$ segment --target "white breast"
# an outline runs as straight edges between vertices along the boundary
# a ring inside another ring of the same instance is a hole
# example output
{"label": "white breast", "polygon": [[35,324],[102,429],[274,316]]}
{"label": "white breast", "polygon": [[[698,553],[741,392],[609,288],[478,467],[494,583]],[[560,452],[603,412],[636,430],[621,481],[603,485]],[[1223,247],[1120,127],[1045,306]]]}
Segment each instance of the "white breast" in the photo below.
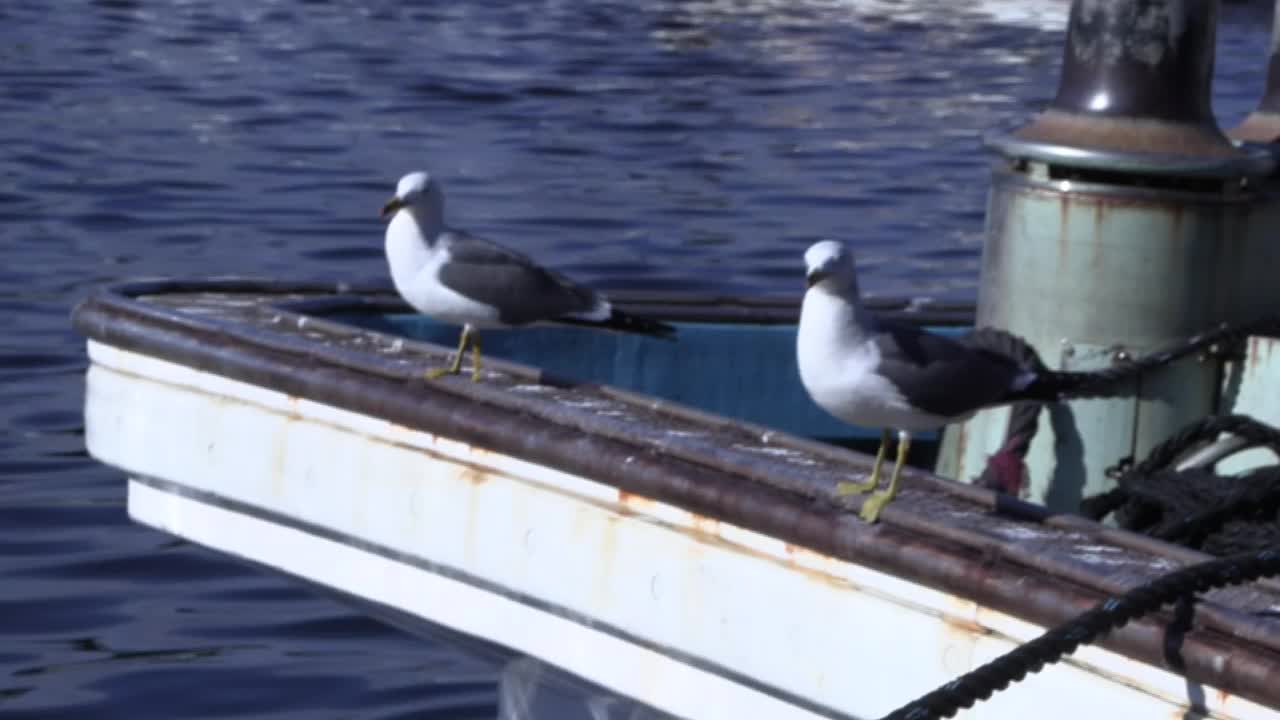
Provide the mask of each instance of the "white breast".
{"label": "white breast", "polygon": [[797,338],[797,359],[802,384],[815,403],[834,416],[846,422],[868,428],[890,428],[912,432],[937,428],[946,423],[948,419],[914,411],[891,383],[873,372],[880,359],[880,352],[867,333],[854,320],[855,308],[847,301],[815,287],[807,292],[803,302]]}
{"label": "white breast", "polygon": [[385,239],[385,252],[394,286],[403,299],[416,310],[439,321],[482,328],[504,326],[498,319],[498,309],[470,299],[450,289],[439,282],[439,269],[447,257],[445,248],[438,246],[429,248],[424,241],[422,232],[410,211],[400,210],[388,224]]}

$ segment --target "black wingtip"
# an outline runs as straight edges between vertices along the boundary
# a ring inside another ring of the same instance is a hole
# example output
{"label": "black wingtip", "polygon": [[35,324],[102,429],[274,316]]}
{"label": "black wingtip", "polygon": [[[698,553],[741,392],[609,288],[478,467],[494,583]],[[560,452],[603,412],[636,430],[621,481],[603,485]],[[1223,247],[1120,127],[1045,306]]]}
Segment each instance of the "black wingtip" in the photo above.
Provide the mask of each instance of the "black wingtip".
{"label": "black wingtip", "polygon": [[647,335],[652,337],[675,341],[676,327],[655,319],[641,316],[631,315],[614,308],[609,318],[605,323],[606,326],[619,331]]}
{"label": "black wingtip", "polygon": [[676,330],[674,326],[652,318],[628,314],[613,307],[610,315],[606,320],[594,321],[575,318],[564,318],[560,321],[570,324],[644,335],[670,341],[675,341]]}

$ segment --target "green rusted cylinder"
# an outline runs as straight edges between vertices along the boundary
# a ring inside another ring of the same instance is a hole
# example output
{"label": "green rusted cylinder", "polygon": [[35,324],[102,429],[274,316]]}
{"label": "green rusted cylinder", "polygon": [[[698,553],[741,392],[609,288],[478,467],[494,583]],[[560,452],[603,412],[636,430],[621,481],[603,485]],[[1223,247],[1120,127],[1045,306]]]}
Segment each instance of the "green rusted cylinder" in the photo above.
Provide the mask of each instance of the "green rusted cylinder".
{"label": "green rusted cylinder", "polygon": [[[1259,229],[1275,219],[1276,201],[1263,182],[1274,166],[1269,150],[1235,145],[1220,132],[1209,107],[1217,6],[1211,0],[1076,0],[1072,6],[1059,91],[1052,105],[1023,128],[987,139],[1000,157],[993,166],[976,324],[1006,329],[1027,338],[1048,366],[1074,370],[1096,369],[1187,337],[1220,321],[1249,318],[1280,307],[1280,284],[1273,281],[1280,246]],[[1125,397],[1064,402],[1046,409],[1027,457],[1030,498],[1061,511],[1076,511],[1080,499],[1112,486],[1104,471],[1125,456],[1139,456],[1186,424],[1216,410],[1222,373],[1216,362],[1192,358],[1141,379]],[[995,409],[947,429],[937,471],[964,481],[978,476],[1005,438],[1009,409]]]}

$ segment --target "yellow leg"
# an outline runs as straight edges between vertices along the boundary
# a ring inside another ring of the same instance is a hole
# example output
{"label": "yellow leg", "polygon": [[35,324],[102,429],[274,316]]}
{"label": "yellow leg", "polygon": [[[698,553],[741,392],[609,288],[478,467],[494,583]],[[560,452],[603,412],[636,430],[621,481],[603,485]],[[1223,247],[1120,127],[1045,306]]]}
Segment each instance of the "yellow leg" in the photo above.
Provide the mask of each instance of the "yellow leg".
{"label": "yellow leg", "polygon": [[[473,382],[479,381],[481,373],[481,346],[479,338],[479,331],[472,334],[471,344],[472,352],[472,372],[471,377]],[[460,352],[459,358],[462,356]]]}
{"label": "yellow leg", "polygon": [[461,334],[459,346],[452,363],[446,367],[429,370],[425,373],[425,377],[428,381],[437,379],[445,375],[452,374],[459,374],[462,361],[466,349],[471,339],[472,332],[470,326],[464,326]]}
{"label": "yellow leg", "polygon": [[835,492],[837,496],[866,493],[874,489],[878,483],[881,470],[887,446],[890,440],[890,433],[888,429],[882,430],[880,445],[869,478],[863,482],[859,483],[844,481],[837,484]]}
{"label": "yellow leg", "polygon": [[910,436],[904,432],[899,433],[897,458],[887,490],[874,493],[863,502],[860,513],[861,518],[868,523],[875,523],[883,509],[895,496],[898,490],[900,474],[910,447]]}

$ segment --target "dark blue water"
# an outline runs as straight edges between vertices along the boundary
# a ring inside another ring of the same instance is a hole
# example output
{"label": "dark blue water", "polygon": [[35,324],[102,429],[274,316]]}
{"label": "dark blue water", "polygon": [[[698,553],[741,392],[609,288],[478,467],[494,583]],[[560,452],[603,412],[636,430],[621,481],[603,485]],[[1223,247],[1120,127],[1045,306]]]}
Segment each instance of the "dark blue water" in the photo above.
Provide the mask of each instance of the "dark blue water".
{"label": "dark blue water", "polygon": [[[427,167],[443,181],[455,223],[522,247],[582,280],[606,286],[778,293],[799,287],[799,253],[817,237],[856,241],[871,291],[965,298],[974,295],[988,157],[978,144],[982,132],[1025,118],[1051,96],[1056,83],[1065,0],[996,3],[920,0],[482,3],[266,0],[83,1],[7,0],[0,4],[0,292],[6,331],[0,335],[0,716],[5,718],[340,717],[493,718],[498,711],[501,662],[441,640],[414,638],[294,582],[220,557],[128,522],[121,475],[86,458],[82,437],[83,341],[68,328],[69,308],[96,284],[135,276],[232,274],[364,280],[382,277],[380,206],[401,173]],[[1215,103],[1224,124],[1233,124],[1254,105],[1261,84],[1269,18],[1255,10],[1227,7],[1220,29]]]}

